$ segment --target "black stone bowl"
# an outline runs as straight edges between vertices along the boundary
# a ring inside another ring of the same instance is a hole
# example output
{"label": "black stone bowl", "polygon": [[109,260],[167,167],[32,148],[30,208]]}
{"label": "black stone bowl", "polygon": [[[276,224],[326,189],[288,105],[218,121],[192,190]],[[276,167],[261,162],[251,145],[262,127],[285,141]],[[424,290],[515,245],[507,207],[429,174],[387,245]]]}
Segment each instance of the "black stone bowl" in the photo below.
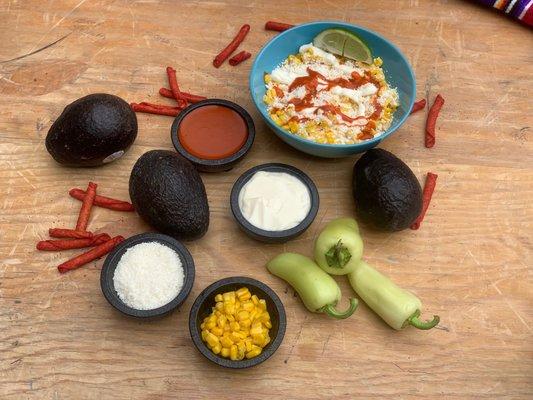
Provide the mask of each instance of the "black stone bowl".
{"label": "black stone bowl", "polygon": [[[107,257],[102,267],[100,280],[102,292],[109,303],[119,311],[126,315],[138,318],[155,318],[164,316],[169,314],[182,304],[188,296],[193,286],[195,275],[195,268],[193,258],[185,246],[178,241],[171,237],[163,234],[155,233],[144,233],[129,238],[119,244]],[[177,252],[181,260],[185,275],[183,287],[176,297],[170,302],[158,308],[149,310],[140,310],[132,308],[121,301],[114,287],[113,277],[116,267],[122,256],[129,248],[141,243],[154,241],[166,246]]]}
{"label": "black stone bowl", "polygon": [[[229,368],[239,369],[251,367],[261,363],[273,355],[280,345],[283,339],[286,328],[286,315],[284,307],[276,293],[266,285],[254,279],[246,277],[231,277],[222,279],[213,283],[202,291],[195,301],[191,309],[189,317],[189,330],[194,344],[201,354],[211,361],[221,366]],[[212,310],[216,303],[214,299],[217,294],[221,294],[225,292],[237,290],[243,286],[248,287],[251,293],[266,301],[268,311],[270,315],[272,327],[269,331],[271,339],[270,343],[264,348],[261,354],[253,358],[234,361],[217,355],[212,352],[203,341],[201,337],[201,330],[200,326],[205,317],[211,314]]]}
{"label": "black stone bowl", "polygon": [[[220,172],[229,170],[242,159],[243,159],[250,149],[254,141],[255,135],[255,126],[253,120],[247,111],[237,104],[227,100],[219,99],[207,99],[190,105],[181,112],[175,119],[171,128],[171,139],[175,148],[178,153],[190,161],[194,165],[197,170],[204,172]],[[248,138],[242,147],[234,154],[228,157],[220,159],[201,159],[189,153],[182,145],[179,139],[178,134],[179,125],[186,116],[192,111],[198,108],[207,105],[216,105],[228,107],[240,114],[246,124],[248,131]]]}
{"label": "black stone bowl", "polygon": [[[278,163],[268,163],[253,167],[242,174],[238,179],[233,186],[230,197],[230,204],[232,212],[240,228],[251,237],[262,242],[273,243],[282,243],[292,239],[303,233],[311,224],[317,215],[319,207],[319,195],[316,186],[309,176],[297,168],[289,165]],[[269,231],[261,229],[251,224],[243,215],[239,206],[238,200],[241,189],[257,171],[283,172],[290,174],[296,177],[306,185],[309,191],[311,199],[311,206],[308,214],[298,225],[290,229],[279,231]]]}

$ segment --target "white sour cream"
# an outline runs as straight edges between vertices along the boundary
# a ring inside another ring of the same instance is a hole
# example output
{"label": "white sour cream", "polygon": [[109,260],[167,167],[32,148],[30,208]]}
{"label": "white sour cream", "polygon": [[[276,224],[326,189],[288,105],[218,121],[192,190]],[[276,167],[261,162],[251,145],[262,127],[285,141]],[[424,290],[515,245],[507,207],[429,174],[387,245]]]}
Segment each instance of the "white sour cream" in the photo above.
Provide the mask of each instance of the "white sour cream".
{"label": "white sour cream", "polygon": [[287,173],[279,172],[258,171],[250,179],[242,188],[239,194],[239,207],[245,219],[256,227],[268,231],[280,231],[293,228],[302,222],[309,213],[311,206],[311,200],[308,188],[299,178]]}

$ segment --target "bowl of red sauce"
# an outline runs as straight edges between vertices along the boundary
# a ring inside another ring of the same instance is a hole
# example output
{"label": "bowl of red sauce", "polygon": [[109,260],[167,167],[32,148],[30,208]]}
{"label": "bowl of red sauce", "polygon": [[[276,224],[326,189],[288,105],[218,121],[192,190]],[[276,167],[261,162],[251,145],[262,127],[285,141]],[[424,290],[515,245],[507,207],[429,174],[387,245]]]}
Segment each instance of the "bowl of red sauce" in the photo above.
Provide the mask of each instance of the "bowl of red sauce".
{"label": "bowl of red sauce", "polygon": [[208,172],[219,172],[229,170],[247,154],[253,143],[255,136],[255,128],[252,118],[246,110],[237,104],[227,100],[219,99],[207,99],[191,105],[182,111],[174,120],[171,130],[171,138],[176,151],[189,160],[199,171]]}

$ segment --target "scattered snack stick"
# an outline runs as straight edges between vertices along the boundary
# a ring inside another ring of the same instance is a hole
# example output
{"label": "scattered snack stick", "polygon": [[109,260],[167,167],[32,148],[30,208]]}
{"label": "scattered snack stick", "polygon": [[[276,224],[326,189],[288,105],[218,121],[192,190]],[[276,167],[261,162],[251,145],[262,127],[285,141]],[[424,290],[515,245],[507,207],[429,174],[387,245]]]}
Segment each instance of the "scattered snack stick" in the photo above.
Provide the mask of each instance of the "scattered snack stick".
{"label": "scattered snack stick", "polygon": [[231,66],[235,66],[246,60],[251,57],[251,53],[250,53],[246,51],[242,51],[240,52],[229,59],[229,63]]}
{"label": "scattered snack stick", "polygon": [[235,51],[245,38],[250,29],[250,25],[246,24],[241,27],[239,31],[232,41],[217,55],[213,61],[213,65],[218,69],[226,59]]}
{"label": "scattered snack stick", "polygon": [[428,171],[423,191],[423,201],[422,210],[420,214],[417,218],[412,224],[410,228],[414,230],[419,229],[420,225],[423,220],[428,208],[435,188],[438,175]]}
{"label": "scattered snack stick", "polygon": [[[192,103],[196,103],[200,101],[205,100],[208,98],[204,96],[201,96],[181,91],[181,95],[187,102]],[[174,96],[171,90],[163,87],[159,89],[159,94],[164,97],[174,99]]]}
{"label": "scattered snack stick", "polygon": [[269,30],[281,32],[291,28],[295,26],[293,25],[274,21],[269,21],[265,23],[265,30]]}
{"label": "scattered snack stick", "polygon": [[187,101],[182,97],[177,81],[176,74],[176,70],[169,66],[166,68],[168,79],[169,85],[174,97],[178,104],[178,106],[183,108],[187,106]]}
{"label": "scattered snack stick", "polygon": [[414,103],[412,108],[410,114],[412,114],[425,108],[426,104],[426,99],[422,99],[418,101],[417,101]]}
{"label": "scattered snack stick", "polygon": [[86,195],[81,206],[77,223],[76,228],[77,231],[81,231],[85,232],[87,228],[90,216],[91,211],[96,193],[97,184],[93,183],[94,182],[89,182],[86,193]]}
{"label": "scattered snack stick", "polygon": [[105,242],[110,240],[111,238],[108,234],[104,233],[95,235],[91,238],[83,239],[71,239],[49,240],[39,241],[36,246],[37,250],[46,251],[57,251],[90,247],[99,245]]}
{"label": "scattered snack stick", "polygon": [[436,97],[434,102],[429,111],[426,123],[425,148],[432,148],[435,144],[435,129],[436,121],[438,117],[440,111],[444,103],[443,97],[439,93]]}
{"label": "scattered snack stick", "polygon": [[94,236],[93,233],[85,231],[85,232],[73,230],[74,229],[56,228],[49,228],[49,236],[56,238],[63,238],[82,239],[91,238]]}
{"label": "scattered snack stick", "polygon": [[153,114],[162,115],[173,116],[177,116],[181,110],[180,108],[159,108],[150,106],[143,104],[131,103],[130,105],[133,111],[138,112]]}
{"label": "scattered snack stick", "polygon": [[[130,212],[135,211],[132,204],[126,201],[119,200],[104,196],[96,195],[94,201],[93,205],[96,206],[113,210]],[[86,194],[84,190],[78,188],[74,188],[69,191],[69,195],[74,198],[81,201],[85,198]]]}
{"label": "scattered snack stick", "polygon": [[73,258],[59,265],[58,269],[60,273],[64,273],[71,270],[76,269],[105,255],[108,253],[121,242],[125,239],[121,236],[116,236],[92,249]]}
{"label": "scattered snack stick", "polygon": [[140,102],[139,105],[151,107],[161,109],[179,110],[184,109],[178,106],[175,106],[159,104],[146,102]]}

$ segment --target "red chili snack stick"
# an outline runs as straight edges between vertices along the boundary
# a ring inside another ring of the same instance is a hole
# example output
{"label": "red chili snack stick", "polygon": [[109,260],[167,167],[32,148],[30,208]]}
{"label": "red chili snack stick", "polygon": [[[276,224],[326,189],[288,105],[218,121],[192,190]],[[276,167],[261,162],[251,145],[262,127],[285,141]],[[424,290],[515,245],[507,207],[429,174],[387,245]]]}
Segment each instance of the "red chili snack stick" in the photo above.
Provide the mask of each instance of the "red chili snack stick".
{"label": "red chili snack stick", "polygon": [[181,110],[182,108],[183,107],[166,105],[152,103],[146,102],[140,102],[139,105],[146,106],[154,108],[162,109],[175,110]]}
{"label": "red chili snack stick", "polygon": [[91,238],[94,236],[93,233],[85,231],[85,232],[73,230],[74,229],[56,228],[49,228],[49,236],[56,238],[63,238],[82,239]]}
{"label": "red chili snack stick", "polygon": [[246,24],[241,27],[239,31],[232,41],[217,55],[213,61],[213,65],[218,69],[222,64],[238,47],[243,41],[248,33],[250,29],[250,25]]}
{"label": "red chili snack stick", "polygon": [[412,114],[425,108],[426,104],[426,99],[422,99],[418,101],[417,101],[414,103],[412,108],[410,114]]}
{"label": "red chili snack stick", "polygon": [[77,256],[61,264],[58,267],[59,272],[62,273],[78,268],[103,256],[108,253],[121,242],[125,239],[121,236],[117,236],[109,240],[88,251]]}
{"label": "red chili snack stick", "polygon": [[291,28],[295,26],[293,25],[274,21],[269,21],[265,23],[265,30],[269,30],[281,32]]}
{"label": "red chili snack stick", "polygon": [[111,239],[109,235],[105,233],[93,236],[93,238],[81,239],[71,239],[51,240],[39,241],[36,246],[37,250],[44,251],[57,251],[90,247],[99,245]]}
{"label": "red chili snack stick", "polygon": [[168,79],[169,85],[174,97],[178,104],[178,106],[183,108],[187,106],[187,101],[182,97],[177,80],[176,74],[176,70],[169,66],[166,68]]}
{"label": "red chili snack stick", "polygon": [[176,116],[179,114],[180,110],[179,108],[174,109],[172,108],[158,108],[150,106],[144,104],[131,103],[130,105],[133,111],[138,112],[153,114],[159,115]]}
{"label": "red chili snack stick", "polygon": [[87,193],[85,197],[81,206],[77,223],[76,228],[77,231],[86,231],[88,224],[92,207],[96,193],[97,184],[93,183],[94,182],[89,182],[86,193]]}
{"label": "red chili snack stick", "polygon": [[428,148],[432,148],[435,144],[435,127],[438,116],[441,109],[444,103],[443,97],[439,93],[435,99],[435,100],[428,113],[426,124],[425,147]]}
{"label": "red chili snack stick", "polygon": [[251,57],[251,53],[250,53],[246,51],[242,51],[240,52],[229,59],[229,63],[231,66],[235,66],[248,59]]}
{"label": "red chili snack stick", "polygon": [[[207,99],[207,97],[193,94],[186,92],[180,92],[182,97],[188,102],[191,103],[196,103],[203,100]],[[174,99],[174,96],[171,90],[163,87],[159,89],[159,94],[164,97]]]}
{"label": "red chili snack stick", "polygon": [[[94,201],[93,205],[118,211],[123,211],[130,212],[135,211],[133,205],[127,201],[123,201],[104,196],[96,195]],[[78,188],[74,188],[69,191],[69,195],[74,198],[81,201],[85,198],[86,194],[84,190]]]}
{"label": "red chili snack stick", "polygon": [[412,224],[410,228],[414,230],[419,229],[420,225],[423,220],[428,208],[435,188],[438,175],[428,171],[423,191],[423,199],[422,210],[420,214],[417,218]]}

